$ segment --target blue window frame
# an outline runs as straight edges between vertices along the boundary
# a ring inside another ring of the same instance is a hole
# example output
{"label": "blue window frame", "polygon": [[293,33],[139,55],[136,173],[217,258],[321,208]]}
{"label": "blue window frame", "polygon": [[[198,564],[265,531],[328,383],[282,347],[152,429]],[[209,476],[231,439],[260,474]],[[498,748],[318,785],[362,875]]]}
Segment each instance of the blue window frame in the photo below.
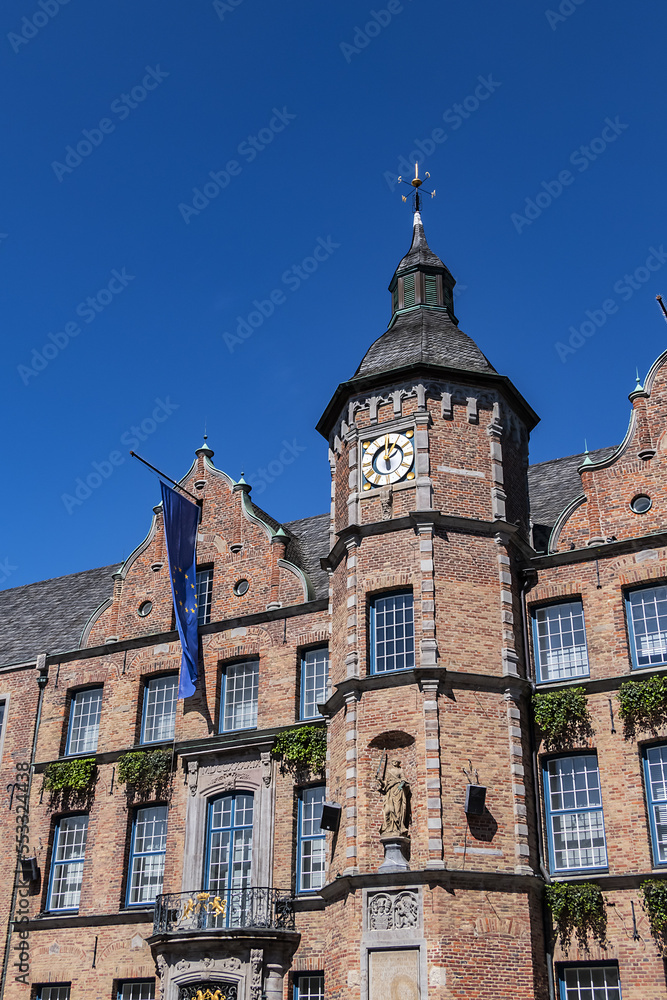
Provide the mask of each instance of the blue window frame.
{"label": "blue window frame", "polygon": [[62,984],[58,985],[52,984],[45,984],[35,986],[35,1000],[69,1000],[70,994],[70,984]]}
{"label": "blue window frame", "polygon": [[316,705],[324,702],[326,698],[329,668],[329,655],[327,646],[305,651],[301,659],[301,697],[300,716],[303,720],[321,717]]}
{"label": "blue window frame", "polygon": [[653,587],[647,587],[631,591],[626,594],[626,610],[632,665],[636,668],[667,665],[667,585]]}
{"label": "blue window frame", "polygon": [[294,980],[294,989],[293,994],[294,1000],[324,1000],[324,977],[323,973],[308,972],[295,975]]}
{"label": "blue window frame", "polygon": [[56,826],[53,849],[47,907],[49,911],[75,910],[79,908],[88,824],[88,815],[78,815],[62,818]]}
{"label": "blue window frame", "polygon": [[617,965],[591,964],[592,965],[563,966],[559,968],[559,986],[560,1000],[622,1000],[621,989]]}
{"label": "blue window frame", "polygon": [[224,732],[257,728],[259,660],[254,660],[228,665],[223,672],[222,678],[220,731]]}
{"label": "blue window frame", "polygon": [[574,601],[535,608],[533,612],[533,641],[537,681],[542,682],[589,675],[589,666],[582,601]]}
{"label": "blue window frame", "polygon": [[325,833],[320,828],[320,824],[325,796],[325,785],[303,788],[299,794],[298,825],[297,884],[299,893],[318,891],[324,885],[326,853],[326,844]]}
{"label": "blue window frame", "polygon": [[667,865],[667,744],[648,747],[644,750],[644,765],[645,781],[651,832],[654,865]]}
{"label": "blue window frame", "polygon": [[212,566],[196,570],[196,586],[198,617],[198,626],[209,624],[211,617],[212,596],[213,582],[213,570]]}
{"label": "blue window frame", "polygon": [[251,793],[236,792],[218,797],[209,803],[208,830],[206,860],[206,890],[219,899],[225,913],[211,918],[217,926],[244,926],[245,916],[251,912],[252,900],[251,886],[254,801]]}
{"label": "blue window frame", "polygon": [[607,867],[607,855],[597,758],[595,754],[578,754],[573,756],[552,758],[546,762],[544,769],[544,789],[551,872],[572,872]]}
{"label": "blue window frame", "polygon": [[118,986],[117,1000],[154,1000],[155,994],[155,980],[132,980],[120,982]]}
{"label": "blue window frame", "polygon": [[377,673],[414,668],[414,621],[412,592],[403,591],[384,595],[373,599],[370,608],[370,638],[371,672]]}
{"label": "blue window frame", "polygon": [[161,892],[163,879],[165,858],[168,808],[162,804],[136,809],[133,825],[128,879],[127,906],[144,905],[154,902],[157,895]]}
{"label": "blue window frame", "polygon": [[97,752],[102,700],[103,687],[98,687],[75,692],[72,697],[70,707],[68,733],[65,754],[70,755]]}
{"label": "blue window frame", "polygon": [[174,735],[177,700],[178,680],[178,675],[171,675],[151,679],[146,683],[144,691],[142,719],[141,742],[146,743],[159,742],[173,739]]}

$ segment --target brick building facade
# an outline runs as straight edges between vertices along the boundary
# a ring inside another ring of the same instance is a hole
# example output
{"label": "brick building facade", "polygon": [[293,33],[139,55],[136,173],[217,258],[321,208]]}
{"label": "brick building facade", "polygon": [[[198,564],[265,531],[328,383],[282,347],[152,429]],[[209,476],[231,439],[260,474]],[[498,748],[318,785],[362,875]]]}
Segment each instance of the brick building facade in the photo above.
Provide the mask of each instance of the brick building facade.
{"label": "brick building facade", "polygon": [[[417,212],[411,247],[391,279],[392,315],[388,329],[368,350],[353,378],[338,386],[317,427],[329,444],[331,512],[281,525],[252,502],[251,486],[216,468],[206,441],[181,483],[202,505],[196,557],[201,672],[195,696],[176,701],[180,649],[174,621],[160,505],[146,537],[123,564],[6,591],[0,609],[0,781],[2,789],[0,904],[5,935],[2,995],[9,1000],[182,1000],[193,997],[220,1000],[501,1000],[652,1000],[667,996],[664,961],[641,902],[641,882],[663,877],[667,863],[667,732],[662,714],[628,731],[620,716],[619,685],[667,673],[667,534],[664,529],[667,437],[667,352],[633,393],[629,431],[620,447],[528,467],[528,440],[537,417],[527,402],[457,326],[451,273],[429,247]],[[556,938],[544,884],[601,887],[607,920],[606,944]],[[590,722],[556,735],[535,728],[533,692],[585,698]],[[324,769],[275,754],[276,740],[317,750],[320,732],[327,732]],[[80,789],[46,787],[46,780],[82,784]]]}

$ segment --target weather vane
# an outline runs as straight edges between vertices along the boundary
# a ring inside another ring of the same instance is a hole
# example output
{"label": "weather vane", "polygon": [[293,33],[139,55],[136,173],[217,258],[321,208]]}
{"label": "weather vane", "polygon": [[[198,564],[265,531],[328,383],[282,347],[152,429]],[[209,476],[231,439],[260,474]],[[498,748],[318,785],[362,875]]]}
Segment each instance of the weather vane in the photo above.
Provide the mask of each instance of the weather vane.
{"label": "weather vane", "polygon": [[[423,184],[423,180],[419,178],[418,172],[419,164],[415,162],[415,177],[409,182],[404,180],[402,176],[398,176],[398,182],[410,185],[414,188],[413,201],[414,212],[420,211],[421,200],[419,190]],[[436,194],[435,189],[432,191],[425,191],[424,193],[428,194],[433,198]],[[426,171],[424,179],[430,178],[430,173]],[[403,202],[407,202],[407,196],[403,195],[402,198]]]}

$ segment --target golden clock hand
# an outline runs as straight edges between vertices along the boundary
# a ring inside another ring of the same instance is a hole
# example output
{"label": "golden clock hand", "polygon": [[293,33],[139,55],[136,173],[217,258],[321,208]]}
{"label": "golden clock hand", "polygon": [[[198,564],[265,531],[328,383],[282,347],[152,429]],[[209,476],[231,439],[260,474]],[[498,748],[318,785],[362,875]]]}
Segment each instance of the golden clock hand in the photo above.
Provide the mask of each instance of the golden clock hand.
{"label": "golden clock hand", "polygon": [[386,462],[389,458],[390,453],[389,448],[389,436],[387,433],[385,437],[384,452],[384,458]]}

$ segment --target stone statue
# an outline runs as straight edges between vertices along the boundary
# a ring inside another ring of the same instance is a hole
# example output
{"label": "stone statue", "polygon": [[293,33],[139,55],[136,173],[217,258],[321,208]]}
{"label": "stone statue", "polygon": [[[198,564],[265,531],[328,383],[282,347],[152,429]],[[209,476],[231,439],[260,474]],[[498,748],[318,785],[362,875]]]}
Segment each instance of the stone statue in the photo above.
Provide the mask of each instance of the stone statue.
{"label": "stone statue", "polygon": [[384,774],[378,778],[380,792],[383,796],[383,820],[380,830],[380,836],[392,836],[405,837],[409,836],[408,829],[411,821],[410,808],[410,786],[403,773],[400,759],[392,759],[384,770]]}

